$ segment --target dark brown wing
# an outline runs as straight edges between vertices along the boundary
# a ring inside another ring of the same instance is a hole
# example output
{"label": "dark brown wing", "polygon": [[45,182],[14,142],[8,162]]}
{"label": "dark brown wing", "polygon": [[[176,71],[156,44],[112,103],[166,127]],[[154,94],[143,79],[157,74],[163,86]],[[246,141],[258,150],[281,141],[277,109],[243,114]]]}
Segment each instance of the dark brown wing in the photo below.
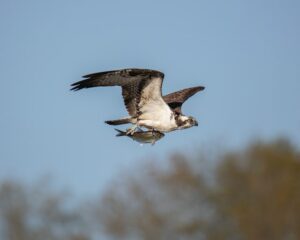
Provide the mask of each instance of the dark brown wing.
{"label": "dark brown wing", "polygon": [[139,69],[133,68],[131,69],[126,69],[110,71],[95,73],[83,76],[84,80],[71,84],[72,88],[70,89],[76,91],[84,88],[88,88],[102,86],[122,86],[122,93],[125,105],[127,110],[129,114],[133,117],[137,116],[139,109],[139,104],[143,90],[153,82],[153,86],[159,86],[160,88],[158,93],[157,88],[153,88],[156,92],[154,94],[160,94],[161,98],[161,87],[164,76],[163,73],[155,70],[143,69]]}
{"label": "dark brown wing", "polygon": [[196,93],[205,89],[205,87],[201,86],[197,86],[199,87],[194,87],[185,89],[163,96],[164,101],[166,102],[173,111],[177,113],[181,113],[181,107],[182,105],[185,101]]}

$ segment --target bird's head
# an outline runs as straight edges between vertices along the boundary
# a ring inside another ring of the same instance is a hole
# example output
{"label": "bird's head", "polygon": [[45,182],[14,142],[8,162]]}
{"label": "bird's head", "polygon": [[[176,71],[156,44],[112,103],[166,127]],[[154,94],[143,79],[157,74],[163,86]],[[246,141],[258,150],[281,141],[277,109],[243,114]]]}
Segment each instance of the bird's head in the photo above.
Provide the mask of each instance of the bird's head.
{"label": "bird's head", "polygon": [[177,124],[179,129],[184,129],[189,128],[194,126],[198,126],[198,122],[197,121],[194,117],[190,116],[179,115],[176,120]]}

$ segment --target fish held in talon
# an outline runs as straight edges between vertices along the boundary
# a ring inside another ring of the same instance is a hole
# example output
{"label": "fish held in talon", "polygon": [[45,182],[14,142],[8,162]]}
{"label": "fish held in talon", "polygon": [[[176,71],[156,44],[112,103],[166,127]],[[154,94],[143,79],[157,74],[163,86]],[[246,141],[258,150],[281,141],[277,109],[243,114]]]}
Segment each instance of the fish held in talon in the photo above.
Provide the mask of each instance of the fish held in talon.
{"label": "fish held in talon", "polygon": [[159,140],[164,137],[164,133],[157,131],[151,131],[153,130],[148,131],[144,131],[139,129],[130,135],[127,134],[126,131],[118,130],[120,129],[114,129],[118,132],[117,137],[126,136],[137,142],[138,142],[141,144],[146,144],[148,143],[153,145]]}

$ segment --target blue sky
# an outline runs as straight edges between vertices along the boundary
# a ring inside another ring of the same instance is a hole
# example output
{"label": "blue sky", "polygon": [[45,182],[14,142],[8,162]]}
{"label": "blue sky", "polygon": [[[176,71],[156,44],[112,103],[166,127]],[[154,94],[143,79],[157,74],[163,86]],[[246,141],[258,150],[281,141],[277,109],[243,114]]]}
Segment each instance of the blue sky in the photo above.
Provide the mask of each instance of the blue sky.
{"label": "blue sky", "polygon": [[[174,151],[191,152],[211,146],[240,147],[255,138],[271,139],[278,136],[286,136],[299,145],[300,139],[300,113],[299,109],[300,95],[300,1],[281,1],[274,0],[232,1],[101,1],[97,0],[77,1],[39,1],[1,0],[0,5],[0,107],[1,111],[0,126],[0,179],[13,178],[30,182],[50,173],[57,184],[70,188],[78,194],[92,194],[104,188],[107,183],[125,169],[131,169],[142,162],[153,157],[163,162],[163,157]],[[115,138],[113,127],[104,124],[105,120],[126,116],[119,88],[97,88],[74,92],[69,92],[69,85],[89,73],[128,67],[151,68],[165,72],[163,92],[168,93],[183,88],[199,85],[206,85],[206,90],[190,99],[184,106],[184,112],[197,118],[200,127],[170,133],[153,147],[139,145],[126,138]]]}

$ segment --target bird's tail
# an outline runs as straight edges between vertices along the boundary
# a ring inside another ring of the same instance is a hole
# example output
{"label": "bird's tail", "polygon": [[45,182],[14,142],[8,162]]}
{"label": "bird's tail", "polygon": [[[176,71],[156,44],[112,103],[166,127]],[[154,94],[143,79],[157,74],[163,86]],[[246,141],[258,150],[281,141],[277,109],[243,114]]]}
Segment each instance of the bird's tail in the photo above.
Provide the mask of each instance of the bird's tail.
{"label": "bird's tail", "polygon": [[120,130],[115,128],[115,130],[119,133],[115,136],[119,137],[122,136],[126,136],[126,132]]}
{"label": "bird's tail", "polygon": [[125,118],[114,120],[108,120],[104,122],[108,124],[111,125],[120,125],[125,124],[132,123],[132,119],[131,117],[127,117]]}

